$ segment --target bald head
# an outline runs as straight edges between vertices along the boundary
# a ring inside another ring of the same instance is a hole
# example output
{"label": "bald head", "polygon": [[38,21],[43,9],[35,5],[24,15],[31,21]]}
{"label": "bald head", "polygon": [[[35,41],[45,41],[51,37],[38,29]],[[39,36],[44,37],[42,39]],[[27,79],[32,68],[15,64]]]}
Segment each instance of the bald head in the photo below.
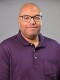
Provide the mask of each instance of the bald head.
{"label": "bald head", "polygon": [[[28,14],[29,16],[29,12],[31,14],[33,12],[37,12],[40,13],[41,11],[41,10],[36,4],[32,3],[27,3],[23,5],[20,10],[19,15],[22,15],[20,16]],[[34,13],[36,14],[38,13]]]}
{"label": "bald head", "polygon": [[24,38],[29,40],[34,39],[36,39],[37,38],[39,33],[40,33],[40,29],[42,24],[41,15],[40,17],[41,10],[40,9],[36,4],[32,3],[27,3],[23,5],[20,10],[18,20],[20,28],[21,33]]}

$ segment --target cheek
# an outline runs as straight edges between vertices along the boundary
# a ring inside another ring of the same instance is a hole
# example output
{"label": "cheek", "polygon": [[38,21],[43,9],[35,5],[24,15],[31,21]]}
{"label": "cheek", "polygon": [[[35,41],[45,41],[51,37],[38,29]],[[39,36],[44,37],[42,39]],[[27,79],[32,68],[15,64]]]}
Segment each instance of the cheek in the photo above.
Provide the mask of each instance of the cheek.
{"label": "cheek", "polygon": [[26,27],[26,22],[20,22],[19,27],[20,25],[20,30],[24,30],[26,28],[25,25]]}
{"label": "cheek", "polygon": [[35,25],[39,27],[37,28],[41,28],[42,24],[42,22],[37,22],[37,25]]}
{"label": "cheek", "polygon": [[39,22],[38,23],[41,27],[42,25],[42,20]]}

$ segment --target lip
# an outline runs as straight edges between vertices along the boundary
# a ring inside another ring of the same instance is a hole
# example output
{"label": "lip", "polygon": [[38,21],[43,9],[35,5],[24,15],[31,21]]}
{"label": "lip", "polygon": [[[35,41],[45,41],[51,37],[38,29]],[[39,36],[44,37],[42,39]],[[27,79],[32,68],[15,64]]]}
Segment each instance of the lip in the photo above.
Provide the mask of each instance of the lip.
{"label": "lip", "polygon": [[34,26],[33,26],[31,27],[26,27],[29,28],[39,28]]}
{"label": "lip", "polygon": [[28,27],[28,29],[35,30],[39,27]]}
{"label": "lip", "polygon": [[30,28],[38,28],[36,27],[27,27]]}

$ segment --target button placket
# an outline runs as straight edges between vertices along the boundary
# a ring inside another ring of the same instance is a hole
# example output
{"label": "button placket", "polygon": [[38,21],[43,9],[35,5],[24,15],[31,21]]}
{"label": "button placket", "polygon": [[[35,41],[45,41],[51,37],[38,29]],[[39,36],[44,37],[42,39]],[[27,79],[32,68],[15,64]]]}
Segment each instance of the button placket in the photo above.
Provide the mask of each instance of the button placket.
{"label": "button placket", "polygon": [[36,49],[34,49],[33,52],[33,60],[34,66],[37,66],[38,57],[36,56],[38,55]]}
{"label": "button placket", "polygon": [[35,53],[35,48],[34,51]]}
{"label": "button placket", "polygon": [[36,51],[34,48],[34,57],[35,61],[37,58],[37,54],[35,53]]}

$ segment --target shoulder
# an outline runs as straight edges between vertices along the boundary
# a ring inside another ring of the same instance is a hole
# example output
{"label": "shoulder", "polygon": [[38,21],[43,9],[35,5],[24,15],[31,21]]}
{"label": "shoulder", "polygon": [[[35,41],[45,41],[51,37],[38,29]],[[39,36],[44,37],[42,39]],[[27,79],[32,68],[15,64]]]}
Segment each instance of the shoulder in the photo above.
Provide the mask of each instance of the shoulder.
{"label": "shoulder", "polygon": [[45,44],[46,43],[48,45],[57,45],[55,46],[60,45],[60,43],[56,40],[45,36],[40,33],[40,39],[41,37]]}
{"label": "shoulder", "polygon": [[47,44],[56,45],[60,45],[60,44],[57,40],[44,36],[44,39]]}
{"label": "shoulder", "polygon": [[4,48],[5,47],[6,48],[10,47],[14,44],[16,44],[18,37],[17,39],[17,35],[18,34],[14,35],[6,39],[0,43],[0,46]]}
{"label": "shoulder", "polygon": [[49,46],[51,48],[60,52],[60,43],[54,39],[50,38],[44,36],[44,39],[47,45],[47,48]]}
{"label": "shoulder", "polygon": [[50,38],[44,36],[44,40],[46,44],[47,48],[48,49],[53,51],[51,52],[55,51],[53,52],[58,53],[60,54],[60,43],[54,39]]}

